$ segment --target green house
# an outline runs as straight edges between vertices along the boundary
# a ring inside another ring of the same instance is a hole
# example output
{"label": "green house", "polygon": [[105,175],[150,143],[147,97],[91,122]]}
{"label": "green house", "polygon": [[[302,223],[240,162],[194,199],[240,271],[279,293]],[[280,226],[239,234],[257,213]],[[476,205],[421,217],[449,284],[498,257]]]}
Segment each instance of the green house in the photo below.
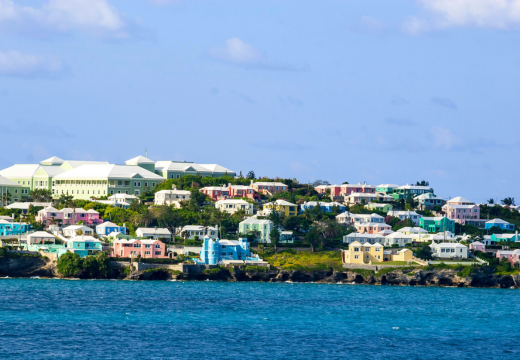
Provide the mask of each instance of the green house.
{"label": "green house", "polygon": [[398,188],[400,186],[396,184],[382,184],[377,186],[376,187],[376,192],[387,194],[392,194],[394,189]]}
{"label": "green house", "polygon": [[239,223],[239,234],[247,234],[256,233],[259,235],[255,237],[255,242],[266,243],[270,243],[270,233],[274,228],[274,223],[269,220],[264,220],[249,218]]}
{"label": "green house", "polygon": [[431,233],[436,233],[440,232],[449,231],[455,234],[455,222],[447,217],[421,217],[419,220],[419,226],[424,229]]}

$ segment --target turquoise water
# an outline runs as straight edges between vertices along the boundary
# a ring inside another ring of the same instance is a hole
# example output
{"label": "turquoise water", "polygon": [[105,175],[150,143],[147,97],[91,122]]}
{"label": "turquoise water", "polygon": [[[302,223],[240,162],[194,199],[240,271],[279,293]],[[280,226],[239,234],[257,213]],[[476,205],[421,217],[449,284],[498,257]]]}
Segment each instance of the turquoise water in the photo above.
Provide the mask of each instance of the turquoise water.
{"label": "turquoise water", "polygon": [[154,282],[0,279],[0,358],[115,359],[213,358],[230,359],[266,358],[271,359],[326,359],[340,358],[363,359],[520,359],[519,333],[520,291],[508,289],[474,289],[308,284],[232,283],[206,282]]}

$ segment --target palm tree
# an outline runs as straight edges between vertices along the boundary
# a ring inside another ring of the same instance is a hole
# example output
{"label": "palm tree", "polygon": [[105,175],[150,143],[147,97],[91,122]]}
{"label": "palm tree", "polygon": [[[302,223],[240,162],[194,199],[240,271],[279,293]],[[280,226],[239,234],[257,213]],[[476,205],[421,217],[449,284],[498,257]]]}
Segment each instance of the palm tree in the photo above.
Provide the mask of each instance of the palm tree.
{"label": "palm tree", "polygon": [[515,199],[512,197],[508,197],[506,198],[502,200],[501,199],[502,204],[506,205],[507,206],[515,206]]}
{"label": "palm tree", "polygon": [[3,205],[5,205],[9,203],[11,199],[11,194],[7,192],[2,196]]}
{"label": "palm tree", "polygon": [[333,239],[338,235],[339,231],[338,227],[336,223],[331,221],[327,225],[323,230],[323,236],[329,238],[329,240],[332,244]]}
{"label": "palm tree", "polygon": [[219,209],[215,209],[212,213],[211,216],[211,220],[219,224],[219,238],[222,239],[222,220],[224,220],[226,213],[225,213]]}
{"label": "palm tree", "polygon": [[487,200],[488,204],[494,204],[495,202],[493,198],[491,198]]}

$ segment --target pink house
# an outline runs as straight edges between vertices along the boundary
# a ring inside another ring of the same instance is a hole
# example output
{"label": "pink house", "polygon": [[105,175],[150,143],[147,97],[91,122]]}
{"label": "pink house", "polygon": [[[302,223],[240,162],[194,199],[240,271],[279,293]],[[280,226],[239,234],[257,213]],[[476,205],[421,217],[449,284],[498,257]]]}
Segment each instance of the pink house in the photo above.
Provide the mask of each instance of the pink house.
{"label": "pink house", "polygon": [[513,250],[515,251],[509,250],[498,250],[496,254],[496,256],[499,260],[506,259],[514,266],[516,263],[520,263],[520,250]]}
{"label": "pink house", "polygon": [[376,187],[371,185],[363,184],[359,183],[357,184],[344,184],[340,186],[337,185],[333,185],[330,187],[331,191],[331,197],[340,196],[347,196],[353,193],[376,193]]}
{"label": "pink house", "polygon": [[[317,193],[321,194],[325,194],[327,191],[327,190],[331,188],[331,185],[319,185],[314,188]],[[334,186],[336,186],[335,184]]]}
{"label": "pink house", "polygon": [[166,258],[167,256],[165,252],[165,244],[158,240],[150,239],[146,240],[130,239],[116,239],[113,244],[111,251],[111,257],[123,257],[127,258],[140,256],[142,258]]}
{"label": "pink house", "polygon": [[480,220],[480,207],[473,202],[462,197],[456,197],[446,202],[443,208],[448,218],[462,225],[465,225],[467,220]]}
{"label": "pink house", "polygon": [[385,230],[391,230],[391,226],[385,223],[379,223],[371,222],[369,223],[359,223],[355,224],[356,229],[358,233],[375,234]]}
{"label": "pink house", "polygon": [[73,225],[77,224],[81,221],[85,224],[99,224],[104,221],[100,218],[98,212],[92,209],[87,211],[81,208],[72,209],[70,208],[65,208],[61,210],[57,210],[56,208],[50,206],[39,211],[35,219],[37,221],[44,222],[47,226],[51,224],[53,218],[57,223],[61,223],[63,225]]}
{"label": "pink house", "polygon": [[470,244],[469,247],[470,250],[479,251],[485,252],[485,244],[477,241]]}
{"label": "pink house", "polygon": [[205,187],[199,190],[215,201],[228,199],[231,198],[247,198],[255,200],[259,199],[260,195],[250,186],[240,185],[234,185],[228,184],[228,186],[216,187]]}

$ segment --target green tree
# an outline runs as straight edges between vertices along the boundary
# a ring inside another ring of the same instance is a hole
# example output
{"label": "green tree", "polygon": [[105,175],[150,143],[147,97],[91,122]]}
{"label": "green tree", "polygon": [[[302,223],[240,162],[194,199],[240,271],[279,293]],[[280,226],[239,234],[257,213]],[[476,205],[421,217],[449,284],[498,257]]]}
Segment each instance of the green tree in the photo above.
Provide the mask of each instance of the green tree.
{"label": "green tree", "polygon": [[310,229],[310,231],[306,234],[305,238],[305,242],[311,246],[311,251],[314,252],[314,247],[319,241],[321,236],[319,231],[314,227]]}
{"label": "green tree", "polygon": [[78,276],[81,272],[83,268],[83,262],[80,256],[77,253],[67,252],[65,254],[61,255],[58,261],[57,266],[58,273],[66,277],[74,276]]}
{"label": "green tree", "polygon": [[211,215],[211,221],[218,224],[219,226],[219,238],[222,239],[222,222],[226,217],[227,213],[224,212],[219,209],[214,209]]}
{"label": "green tree", "polygon": [[279,243],[281,235],[276,226],[270,231],[270,235],[269,233],[271,243],[274,245],[275,252],[276,252],[277,244]]}
{"label": "green tree", "polygon": [[415,256],[423,260],[432,260],[433,258],[430,247],[428,245],[420,247],[415,253]]}

